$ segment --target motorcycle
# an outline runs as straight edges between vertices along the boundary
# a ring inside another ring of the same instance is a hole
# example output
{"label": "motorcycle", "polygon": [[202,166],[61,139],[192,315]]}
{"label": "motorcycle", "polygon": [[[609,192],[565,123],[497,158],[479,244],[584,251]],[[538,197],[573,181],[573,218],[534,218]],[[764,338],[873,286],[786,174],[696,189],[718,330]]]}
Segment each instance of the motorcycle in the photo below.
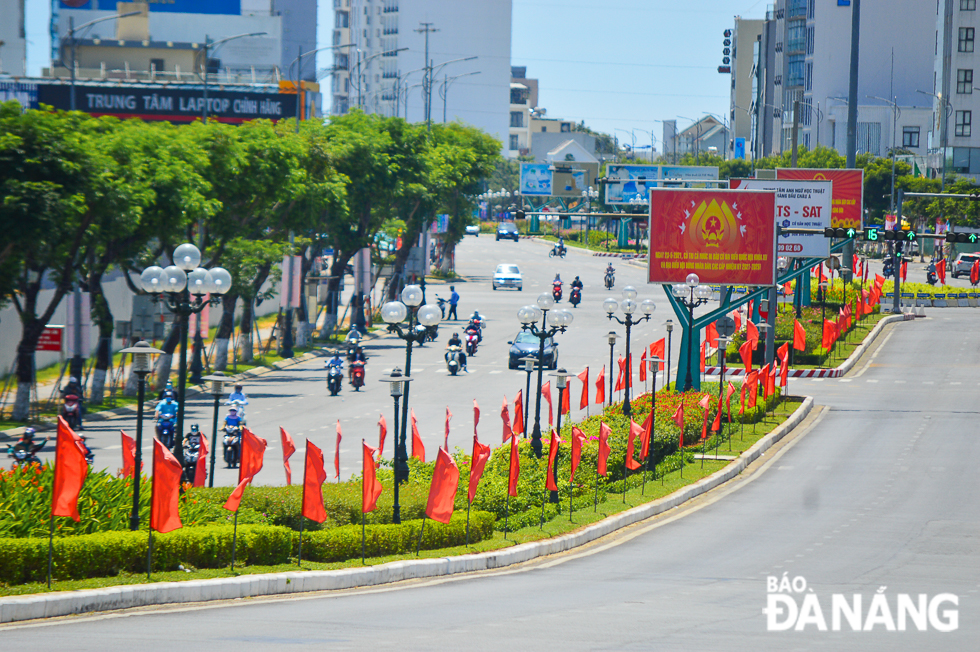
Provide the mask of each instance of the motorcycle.
{"label": "motorcycle", "polygon": [[343,373],[339,366],[333,366],[328,368],[327,381],[327,387],[331,396],[337,396],[342,387]]}
{"label": "motorcycle", "polygon": [[562,295],[562,283],[556,280],[553,284],[553,296],[555,303],[560,302]]}
{"label": "motorcycle", "polygon": [[77,431],[80,421],[81,403],[77,394],[68,394],[64,396],[64,402],[62,407],[61,414],[70,428]]}
{"label": "motorcycle", "polygon": [[447,368],[452,376],[456,376],[463,365],[462,362],[462,352],[459,346],[453,345],[447,351],[446,356]]}
{"label": "motorcycle", "polygon": [[183,471],[183,482],[193,484],[195,480],[197,465],[201,453],[200,446],[200,439],[198,436],[198,441],[196,445],[191,442],[190,437],[185,441],[185,445],[183,449],[184,460]]}
{"label": "motorcycle", "polygon": [[174,416],[170,415],[162,415],[158,421],[156,427],[157,437],[166,448],[172,448],[174,441],[174,433],[175,427]]}
{"label": "motorcycle", "polygon": [[365,374],[365,367],[363,362],[359,361],[354,361],[351,366],[351,384],[355,391],[359,391],[360,387],[364,386]]}
{"label": "motorcycle", "polygon": [[479,340],[478,337],[478,333],[474,330],[468,330],[464,333],[465,337],[466,354],[470,356],[475,356],[477,349]]}
{"label": "motorcycle", "polygon": [[242,425],[246,425],[245,414],[245,402],[238,400],[233,401],[227,401],[226,405],[236,408],[238,416],[241,420]]}
{"label": "motorcycle", "polygon": [[608,269],[604,278],[605,288],[608,290],[613,288],[614,284],[615,277],[614,275],[614,271]]}
{"label": "motorcycle", "polygon": [[239,465],[241,441],[241,427],[227,424],[224,426],[223,447],[223,454],[224,460],[229,469]]}
{"label": "motorcycle", "polygon": [[549,253],[549,257],[557,257],[564,258],[567,252],[567,249],[556,244],[553,248]]}
{"label": "motorcycle", "polygon": [[927,281],[929,285],[935,285],[938,281],[938,277],[934,271],[929,271],[927,274]]}
{"label": "motorcycle", "polygon": [[886,262],[883,265],[883,275],[886,279],[892,276],[894,271],[894,267],[891,262],[891,258],[886,258]]}
{"label": "motorcycle", "polygon": [[570,302],[575,308],[581,301],[581,289],[576,287],[572,289],[570,296]]}
{"label": "motorcycle", "polygon": [[46,440],[39,443],[21,444],[8,446],[7,454],[13,461],[10,468],[13,470],[22,465],[41,464],[41,460],[37,457],[37,453],[41,451],[46,445]]}

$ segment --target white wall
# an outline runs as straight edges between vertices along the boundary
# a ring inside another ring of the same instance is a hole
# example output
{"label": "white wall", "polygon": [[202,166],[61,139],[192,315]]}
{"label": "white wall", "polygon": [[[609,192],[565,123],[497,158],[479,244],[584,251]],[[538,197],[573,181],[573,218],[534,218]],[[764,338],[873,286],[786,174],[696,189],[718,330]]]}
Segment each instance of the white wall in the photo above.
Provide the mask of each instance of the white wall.
{"label": "white wall", "polygon": [[0,48],[0,73],[5,73],[15,76],[24,76],[26,53],[24,0],[0,0],[0,41],[5,42]]}

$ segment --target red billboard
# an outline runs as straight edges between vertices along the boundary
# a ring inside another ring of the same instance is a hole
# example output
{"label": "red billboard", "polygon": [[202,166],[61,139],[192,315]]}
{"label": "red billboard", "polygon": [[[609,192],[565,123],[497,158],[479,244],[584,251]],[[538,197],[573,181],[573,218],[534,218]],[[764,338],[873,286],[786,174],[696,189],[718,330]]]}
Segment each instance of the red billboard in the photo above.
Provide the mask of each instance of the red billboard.
{"label": "red billboard", "polygon": [[60,352],[62,349],[62,335],[64,330],[64,326],[47,326],[42,332],[37,342],[36,351]]}
{"label": "red billboard", "polygon": [[650,191],[650,245],[648,283],[683,283],[689,273],[695,272],[703,283],[742,285],[772,285],[775,278],[775,193],[771,191],[683,189],[655,189]]}
{"label": "red billboard", "polygon": [[835,228],[853,228],[857,230],[862,230],[863,200],[863,169],[820,169],[798,168],[777,168],[776,173],[776,179],[807,180],[829,180],[833,182],[831,226]]}

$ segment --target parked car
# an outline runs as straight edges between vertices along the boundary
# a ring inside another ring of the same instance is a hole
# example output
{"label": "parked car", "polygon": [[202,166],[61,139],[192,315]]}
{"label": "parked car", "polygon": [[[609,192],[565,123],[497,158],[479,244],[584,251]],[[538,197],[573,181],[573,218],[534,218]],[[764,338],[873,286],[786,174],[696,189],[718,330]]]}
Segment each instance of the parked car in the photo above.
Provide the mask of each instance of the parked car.
{"label": "parked car", "polygon": [[[517,369],[524,365],[521,359],[530,356],[537,358],[539,354],[540,342],[538,337],[526,331],[520,331],[512,342],[508,342],[510,346],[509,357],[509,369]],[[541,361],[545,368],[557,369],[558,357],[557,345],[552,338],[545,339],[544,353]]]}
{"label": "parked car", "polygon": [[972,266],[980,257],[980,252],[973,253],[962,253],[958,255],[952,265],[951,274],[952,278],[957,278],[961,275],[969,276]]}
{"label": "parked car", "polygon": [[492,289],[495,290],[502,287],[513,287],[520,291],[523,289],[523,284],[522,273],[517,265],[506,264],[502,264],[497,266],[492,279]]}
{"label": "parked car", "polygon": [[504,222],[499,224],[496,233],[496,241],[503,239],[513,239],[516,243],[519,239],[519,231],[516,225],[512,222]]}
{"label": "parked car", "polygon": [[465,234],[470,235],[474,235],[478,237],[480,233],[480,224],[473,224],[465,226]]}

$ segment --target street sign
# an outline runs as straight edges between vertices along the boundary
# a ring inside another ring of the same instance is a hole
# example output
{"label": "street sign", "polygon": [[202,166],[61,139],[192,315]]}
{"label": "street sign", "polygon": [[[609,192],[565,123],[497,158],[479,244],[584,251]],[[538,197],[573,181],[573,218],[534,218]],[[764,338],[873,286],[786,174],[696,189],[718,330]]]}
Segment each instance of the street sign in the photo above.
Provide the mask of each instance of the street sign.
{"label": "street sign", "polygon": [[46,326],[42,332],[37,342],[36,351],[59,352],[62,350],[62,337],[64,330],[64,326]]}
{"label": "street sign", "polygon": [[722,337],[731,337],[735,331],[735,324],[734,319],[727,315],[716,320],[715,324],[718,334]]}

